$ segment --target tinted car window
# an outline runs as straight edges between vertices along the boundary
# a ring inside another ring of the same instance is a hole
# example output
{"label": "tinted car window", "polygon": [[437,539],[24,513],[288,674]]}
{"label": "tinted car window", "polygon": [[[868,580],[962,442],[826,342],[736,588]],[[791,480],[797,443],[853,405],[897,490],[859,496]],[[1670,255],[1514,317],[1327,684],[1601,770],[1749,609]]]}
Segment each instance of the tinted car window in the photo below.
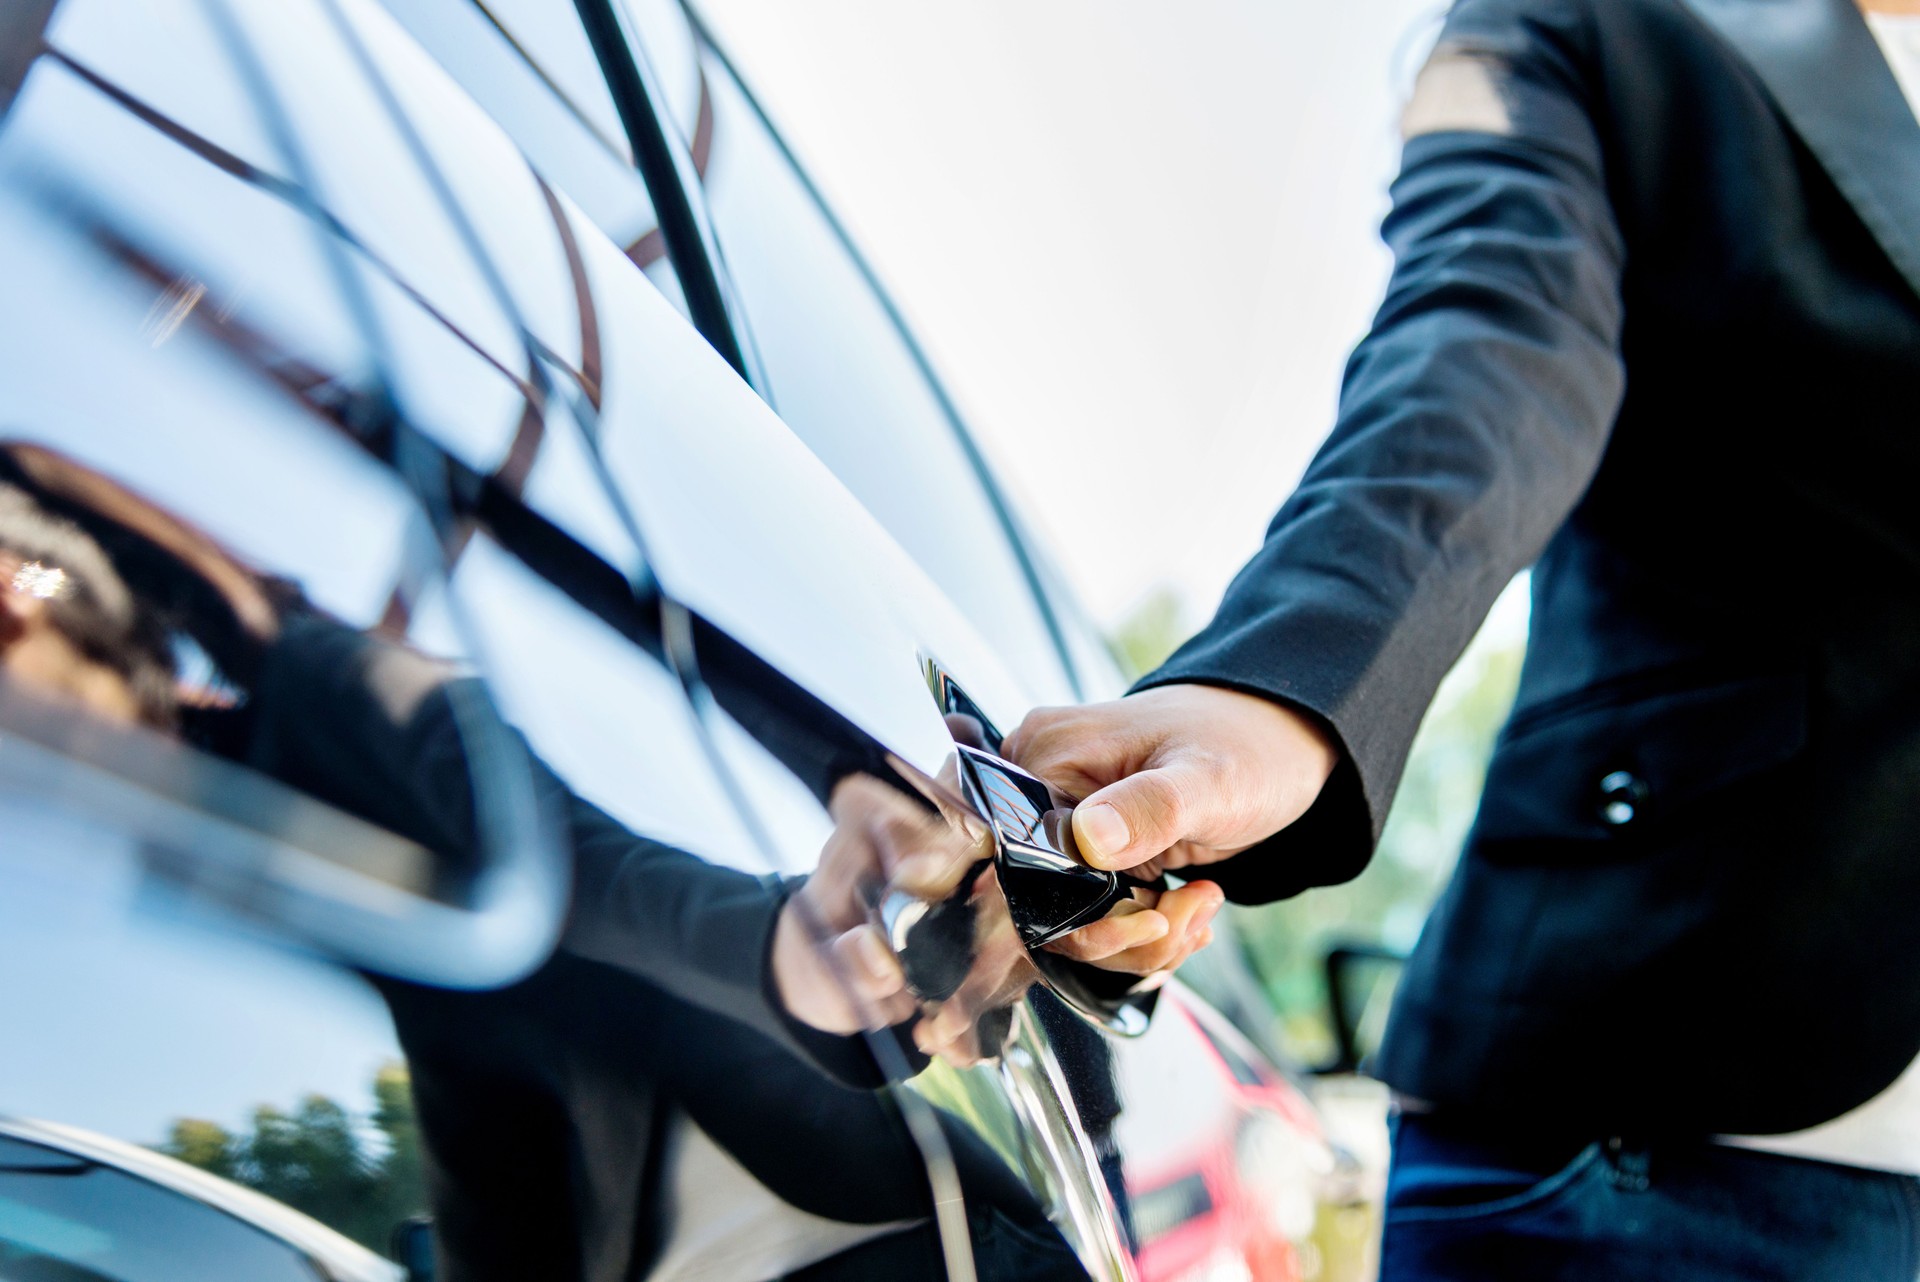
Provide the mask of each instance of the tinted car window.
{"label": "tinted car window", "polygon": [[[239,26],[252,69],[212,32],[177,77],[163,22],[142,50],[77,0],[0,136],[0,255],[18,304],[0,324],[14,367],[0,388],[0,420],[59,447],[94,489],[114,482],[195,525],[326,610],[297,622],[318,644],[281,665],[275,692],[227,666],[223,710],[289,730],[275,745],[326,783],[399,808],[428,881],[443,850],[462,856],[461,822],[535,787],[565,819],[576,891],[563,951],[466,974],[359,947],[368,937],[420,941],[421,905],[306,863],[229,911],[207,901],[239,879],[213,858],[233,843],[191,792],[169,811],[176,846],[160,852],[104,815],[44,814],[46,797],[0,805],[0,976],[72,975],[73,982],[0,983],[0,1021],[26,1048],[0,1057],[0,1106],[168,1148],[370,1240],[419,1205],[391,1198],[400,1154],[441,1165],[443,1245],[459,1212],[509,1242],[550,1243],[573,1202],[595,1227],[591,1249],[620,1255],[615,1223],[640,1233],[651,1220],[635,1191],[669,1096],[704,1130],[744,1125],[791,1139],[762,1149],[812,1153],[804,1129],[824,1097],[861,1121],[836,1130],[835,1170],[885,1172],[850,1190],[855,1239],[915,1212],[919,1152],[879,1096],[846,1093],[718,1008],[767,1014],[758,970],[775,888],[717,864],[771,871],[695,736],[680,684],[648,647],[649,567],[592,458],[602,409],[631,434],[670,414],[694,432],[716,411],[710,398],[667,395],[688,360],[706,360],[726,395],[785,431],[572,203],[545,199],[520,157],[382,11],[361,0],[248,7]],[[542,899],[543,884],[504,863],[455,887],[452,906]],[[423,1105],[411,1148],[381,1123],[398,1052],[387,1002]],[[283,945],[310,937],[310,899],[345,887],[353,927],[324,934],[332,966]],[[468,756],[518,767],[525,751],[486,716],[490,690],[538,758],[533,776],[443,777]],[[236,101],[276,127],[243,131],[196,104],[236,78]],[[100,585],[167,550],[134,542],[95,558]],[[512,1173],[458,1143],[476,1116],[514,1161]],[[89,740],[48,773],[61,798],[90,773]],[[370,723],[325,763],[297,756],[348,721]],[[300,1175],[315,1152],[338,1157],[322,1198]],[[823,819],[789,783],[784,801],[818,844]],[[558,1207],[501,1192],[494,1175],[550,1191]],[[63,563],[50,561],[29,578],[61,601]],[[360,716],[367,697],[405,719],[398,728]],[[623,328],[617,296],[645,314],[644,329]],[[264,1270],[205,1268],[200,1276],[271,1278]],[[488,950],[500,932],[440,941]],[[2,735],[0,775],[23,787]],[[366,130],[379,164],[351,163]],[[609,311],[604,367],[594,294]],[[367,966],[379,997],[338,961]],[[256,782],[283,783],[277,760]]]}
{"label": "tinted car window", "polygon": [[[558,927],[559,870],[518,801],[518,832],[490,808],[454,858],[435,859],[413,824],[360,785],[289,763],[323,742],[297,712],[304,699],[340,710],[318,673],[342,673],[386,617],[398,583],[430,583],[440,557],[427,507],[359,439],[397,400],[481,469],[512,461],[524,414],[513,367],[527,347],[398,124],[407,119],[446,155],[461,113],[422,102],[447,81],[415,50],[407,64],[390,18],[354,2],[373,55],[355,53],[345,24],[318,29],[312,6],[280,6],[285,23],[257,22],[234,41],[209,28],[200,5],[155,2],[150,25],[101,20],[106,4],[65,3],[0,136],[0,254],[18,304],[0,324],[11,363],[0,405],[13,467],[42,467],[41,496],[115,546],[133,598],[152,603],[157,628],[216,662],[204,704],[136,728],[104,728],[9,697],[8,708],[52,750],[114,765],[88,774],[96,811],[139,833],[213,888],[360,962],[415,975],[482,983],[532,963]],[[508,284],[550,349],[571,348],[575,309],[558,240],[519,158],[471,106],[483,134],[440,171],[456,187],[504,151],[480,233],[520,244],[523,274]],[[293,57],[285,42],[306,36],[312,55],[303,74],[333,83],[331,117],[311,84],[271,130],[229,121],[214,105],[252,104],[238,116],[275,120],[256,74]],[[373,75],[383,45],[390,65],[412,70],[416,117],[382,105]],[[368,144],[360,123],[386,119],[385,153],[408,173],[359,174],[342,154]],[[488,768],[479,796],[524,794],[526,772]],[[262,571],[284,586],[283,606],[227,589]],[[452,668],[424,708],[466,704],[471,686]],[[332,215],[316,215],[296,178],[344,201]],[[220,842],[195,827],[211,810],[232,826]],[[146,536],[111,514],[146,509]],[[194,558],[163,553],[168,537],[202,549]],[[536,248],[550,255],[548,279],[533,273]],[[439,654],[464,657],[457,636]],[[250,610],[256,630],[232,628]]]}
{"label": "tinted car window", "polygon": [[572,5],[535,3],[530,0],[383,0],[384,6],[509,135],[548,182],[571,198],[648,276],[684,314],[687,307],[661,237],[651,198],[633,166],[632,154],[597,63]]}
{"label": "tinted car window", "polygon": [[958,604],[1040,699],[1067,699],[1071,690],[1063,663],[1014,545],[941,396],[865,271],[723,61],[709,49],[702,62],[713,106],[711,149],[704,178],[707,203],[766,372],[769,398],[786,422]]}
{"label": "tinted car window", "polygon": [[0,1137],[0,1277],[31,1282],[38,1279],[110,1280],[114,1282],[202,1282],[209,1278],[245,1278],[253,1282],[313,1282],[317,1274],[284,1244],[225,1213],[158,1186],[107,1167],[81,1162],[59,1151]]}

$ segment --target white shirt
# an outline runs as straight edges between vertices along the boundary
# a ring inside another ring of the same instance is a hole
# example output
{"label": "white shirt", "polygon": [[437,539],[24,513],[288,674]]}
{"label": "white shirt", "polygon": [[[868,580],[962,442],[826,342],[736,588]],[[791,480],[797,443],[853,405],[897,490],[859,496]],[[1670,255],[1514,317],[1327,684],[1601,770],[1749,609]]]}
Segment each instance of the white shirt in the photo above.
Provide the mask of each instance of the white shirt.
{"label": "white shirt", "polygon": [[664,1250],[649,1277],[650,1282],[757,1282],[778,1277],[869,1240],[911,1226],[915,1221],[875,1224],[847,1224],[812,1215],[780,1199],[687,1117],[678,1114],[671,1125]]}
{"label": "white shirt", "polygon": [[[1894,1083],[1864,1104],[1838,1118],[1808,1130],[1782,1136],[1750,1137],[1722,1137],[1728,1144],[1848,1165],[1920,1175],[1920,1059],[1916,1059]],[[1898,15],[1868,12],[1864,16],[1906,98],[1920,117],[1920,15]]]}

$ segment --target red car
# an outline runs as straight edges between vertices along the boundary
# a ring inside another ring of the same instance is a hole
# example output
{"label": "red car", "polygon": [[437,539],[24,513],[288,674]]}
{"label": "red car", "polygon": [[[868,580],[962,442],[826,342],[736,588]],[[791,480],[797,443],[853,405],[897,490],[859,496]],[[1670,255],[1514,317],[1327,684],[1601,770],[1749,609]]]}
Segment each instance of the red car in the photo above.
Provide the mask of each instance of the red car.
{"label": "red car", "polygon": [[1122,1071],[1124,1097],[1162,1101],[1163,1106],[1117,1122],[1130,1157],[1127,1172],[1131,1218],[1142,1282],[1302,1282],[1367,1276],[1373,1215],[1357,1192],[1353,1159],[1336,1149],[1307,1097],[1224,1019],[1183,989],[1164,1016],[1185,1022],[1201,1035],[1168,1042],[1159,1060],[1128,1062]]}

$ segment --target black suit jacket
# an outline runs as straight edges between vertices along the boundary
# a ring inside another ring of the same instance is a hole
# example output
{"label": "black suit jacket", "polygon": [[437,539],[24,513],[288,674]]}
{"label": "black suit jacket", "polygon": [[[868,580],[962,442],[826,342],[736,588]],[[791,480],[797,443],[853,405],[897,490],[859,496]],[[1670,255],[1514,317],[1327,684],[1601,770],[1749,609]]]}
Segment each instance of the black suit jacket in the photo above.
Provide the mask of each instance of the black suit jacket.
{"label": "black suit jacket", "polygon": [[1920,126],[1849,0],[1460,0],[1429,66],[1451,81],[1456,126],[1410,137],[1384,233],[1398,262],[1374,328],[1351,359],[1336,428],[1210,625],[1149,680],[1222,683],[1293,702],[1325,718],[1346,750],[1333,783],[1303,822],[1218,870],[1230,895],[1258,902],[1353,876],[1365,862],[1436,684],[1513,573],[1533,564],[1533,626],[1516,709],[1499,742],[1472,835],[1405,976],[1379,1070],[1396,1088],[1445,1106],[1552,1115],[1598,1126],[1751,1133],[1795,1129],[1833,1117],[1889,1084],[1920,1045],[1920,500]]}

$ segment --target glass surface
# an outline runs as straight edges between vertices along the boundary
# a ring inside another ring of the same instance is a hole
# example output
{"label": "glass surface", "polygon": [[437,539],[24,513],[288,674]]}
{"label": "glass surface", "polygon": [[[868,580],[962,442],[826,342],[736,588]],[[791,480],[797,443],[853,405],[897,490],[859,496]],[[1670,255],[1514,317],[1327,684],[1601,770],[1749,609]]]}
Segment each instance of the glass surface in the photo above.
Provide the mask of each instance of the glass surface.
{"label": "glass surface", "polygon": [[876,290],[725,65],[710,52],[703,61],[714,113],[711,155],[704,182],[707,205],[766,371],[770,399],[790,427],[948,594],[1007,664],[1030,683],[1037,702],[1071,700],[1071,684],[1013,545],[946,408]]}
{"label": "glass surface", "polygon": [[[16,304],[0,322],[9,368],[0,396],[8,493],[7,574],[30,561],[70,580],[28,622],[49,645],[80,648],[71,670],[7,661],[8,770],[70,806],[112,818],[150,841],[156,869],[364,964],[459,982],[493,982],[538,960],[557,930],[562,876],[527,807],[530,781],[481,691],[460,674],[465,642],[454,629],[435,658],[407,651],[373,633],[441,570],[429,509],[440,497],[406,484],[357,438],[380,425],[379,370],[398,371],[403,401],[463,425],[447,436],[489,463],[521,417],[517,386],[395,274],[368,272],[389,292],[357,310],[347,283],[370,260],[288,183],[299,135],[263,139],[227,122],[228,141],[260,149],[245,163],[182,123],[230,89],[248,103],[260,97],[199,5],[178,5],[180,44],[163,22],[142,49],[85,3],[61,6],[51,54],[38,60],[0,135],[0,252]],[[420,742],[458,745],[442,764],[479,800],[471,814],[447,816],[402,783],[418,763],[365,746],[409,718]],[[384,312],[434,342],[380,347],[367,317]],[[344,53],[325,69],[369,94],[369,83]],[[116,716],[115,700],[145,689],[137,715]],[[73,525],[50,542],[32,533],[49,519]],[[366,208],[386,226],[416,211]],[[142,86],[139,102],[95,63]],[[309,139],[350,142],[309,121]]]}
{"label": "glass surface", "polygon": [[[636,432],[663,415],[698,433],[729,396],[766,413],[735,381],[690,383],[684,403],[655,397],[708,349],[573,205],[541,194],[520,160],[377,10],[347,2],[345,27],[305,4],[283,24],[248,6],[239,25],[248,101],[278,123],[254,164],[226,164],[216,144],[134,111],[106,86],[51,60],[34,75],[0,143],[0,256],[18,290],[2,409],[60,448],[67,489],[26,486],[43,509],[57,497],[103,544],[98,557],[51,557],[1,528],[0,604],[25,616],[62,601],[69,574],[90,599],[120,577],[134,606],[158,613],[168,590],[184,599],[159,676],[192,679],[229,737],[185,744],[171,724],[101,729],[110,712],[12,661],[32,713],[71,734],[37,757],[0,761],[0,780],[30,808],[85,802],[103,835],[64,847],[85,868],[105,867],[112,838],[143,899],[172,889],[189,940],[243,929],[218,906],[237,899],[274,939],[304,941],[389,974],[479,987],[473,992],[380,979],[417,1080],[439,1107],[419,1128],[459,1197],[487,1204],[489,1171],[463,1160],[458,1137],[476,1115],[513,1125],[544,1188],[568,1190],[578,1169],[646,1160],[647,1129],[598,1127],[609,1107],[651,1115],[667,1099],[725,1143],[745,1125],[774,1138],[833,1107],[857,1117],[834,1134],[858,1193],[894,1198],[923,1181],[918,1150],[877,1095],[835,1089],[770,1038],[763,955],[780,888],[757,877],[776,868],[714,778],[678,682],[656,655],[662,634],[646,559],[589,443],[616,414]],[[51,1059],[0,1086],[0,1104],[71,1120],[145,1110],[115,1124],[123,1136],[157,1142],[176,1116],[237,1129],[248,1114],[228,1097],[187,1114],[165,1086],[122,1083],[150,1026],[129,1009],[121,963],[179,984],[178,969],[99,948],[109,970],[89,1019],[116,1050],[64,1097],[53,1069],[84,1054],[40,1009],[19,1012]],[[556,955],[558,876],[540,880],[543,831],[506,844],[519,859],[473,862],[466,827],[493,834],[492,810],[533,794],[572,842],[574,898]],[[239,1023],[222,1042],[180,1048],[256,1064],[301,1044],[280,1022]],[[824,835],[817,801],[764,778],[751,795],[778,808],[785,846]],[[631,339],[606,390],[596,372],[603,295],[644,311],[645,330],[607,326],[608,345]],[[639,1222],[628,1183],[580,1192],[582,1223]],[[244,1074],[256,1101],[304,1118],[307,1084]],[[543,1129],[538,1099],[560,1062],[582,1088]],[[358,131],[379,126],[380,191],[347,154]],[[285,87],[289,37],[314,43],[313,84]],[[293,830],[258,851],[231,831],[248,816]],[[215,41],[200,51],[209,81],[234,72],[235,47]],[[136,505],[162,527],[122,538],[111,526]],[[103,775],[126,777],[122,810],[96,808]],[[229,954],[226,963],[271,987],[274,967]],[[168,198],[142,205],[133,175],[162,178]],[[473,919],[467,938],[435,928],[435,909]],[[781,1178],[748,1160],[741,1195]],[[336,131],[318,105],[331,90],[346,102]],[[370,886],[371,853],[405,868]],[[546,579],[555,557],[592,581]],[[591,282],[568,256],[591,256],[607,273]],[[49,642],[80,643],[49,613]],[[478,1056],[491,1066],[478,1088],[463,1067]],[[918,663],[909,648],[900,670],[914,690]],[[39,456],[0,448],[15,470]],[[735,750],[766,753],[736,730]],[[802,1128],[773,1152],[800,1151]]]}
{"label": "glass surface", "polygon": [[941,660],[996,719],[1012,725],[1035,697],[938,588],[785,426],[654,292],[640,285],[617,252],[600,237],[579,237],[598,330],[608,356],[595,434],[609,480],[639,524],[650,568],[667,595],[740,643],[929,776],[950,756],[952,742],[921,676],[922,646],[936,637]]}
{"label": "glass surface", "polygon": [[704,172],[711,124],[711,104],[701,65],[696,37],[679,0],[613,0],[617,12],[625,19],[628,30],[638,36],[650,69],[664,96],[663,113],[692,153],[697,171]]}
{"label": "glass surface", "polygon": [[51,812],[39,798],[0,798],[0,817],[10,834],[0,861],[0,1024],[9,1030],[7,1055],[0,1057],[0,1135],[15,1117],[68,1129],[75,1152],[116,1143],[149,1147],[187,1159],[226,1183],[190,1196],[128,1185],[101,1171],[91,1192],[7,1174],[13,1156],[0,1151],[0,1243],[0,1278],[66,1277],[22,1262],[22,1250],[56,1254],[113,1279],[313,1278],[312,1271],[287,1272],[289,1250],[202,1201],[230,1205],[249,1186],[282,1205],[255,1206],[248,1219],[332,1262],[334,1277],[365,1279],[372,1255],[320,1230],[312,1216],[377,1248],[398,1221],[424,1208],[404,1060],[381,1002],[360,978],[262,938],[255,927],[151,877],[140,852],[111,827]]}
{"label": "glass surface", "polygon": [[291,1248],[229,1216],[158,1186],[105,1167],[69,1162],[56,1150],[0,1138],[0,1278],[18,1282],[47,1278],[125,1282],[200,1282],[208,1278],[246,1278],[253,1282],[313,1282],[315,1273]]}
{"label": "glass surface", "polygon": [[591,220],[630,257],[683,313],[686,309],[646,187],[634,168],[626,136],[572,5],[508,0],[381,0],[385,7],[513,140],[549,184],[578,204]]}
{"label": "glass surface", "polygon": [[[251,1182],[290,1124],[336,1139],[380,1115],[382,1073],[403,1043],[422,1099],[459,1102],[417,1125],[423,1152],[457,1164],[474,1116],[505,1127],[534,1185],[567,1191],[577,1170],[642,1168],[655,1118],[682,1114],[741,1162],[738,1205],[815,1207],[825,1171],[850,1175],[828,1218],[945,1232],[915,1248],[953,1266],[963,1242],[989,1278],[1007,1249],[1110,1272],[1126,1243],[1132,1196],[1190,1176],[1188,1156],[1261,1151],[1235,1126],[1264,1107],[1202,1091],[1173,1112],[1104,1032],[1027,990],[1033,973],[993,881],[963,883],[961,1011],[979,1007],[976,1067],[921,1072],[909,1102],[827,1084],[768,1004],[768,936],[788,872],[855,887],[826,807],[856,773],[887,778],[963,832],[952,737],[922,675],[931,659],[963,681],[978,713],[1003,727],[1065,687],[1050,641],[981,603],[1022,578],[993,514],[944,515],[943,547],[909,548],[727,369],[577,203],[543,192],[513,147],[386,15],[364,0],[236,4],[240,46],[181,0],[142,46],[73,0],[55,42],[0,133],[0,262],[16,303],[0,321],[0,421],[69,457],[61,490],[16,443],[0,442],[0,470],[91,528],[136,603],[169,606],[160,669],[192,691],[199,737],[115,724],[95,685],[21,665],[1,691],[0,818],[18,839],[0,853],[0,1021],[32,1048],[0,1065],[0,1107],[222,1161]],[[889,426],[919,421],[925,439],[957,442],[905,348],[852,338],[908,362],[874,374],[845,354],[829,370],[865,399],[841,463],[871,481],[900,475]],[[60,641],[67,579],[94,569],[5,541],[0,606]],[[1189,1026],[1161,1017],[1141,1042],[1188,1082],[1217,1060]],[[485,1161],[444,1182],[476,1205],[547,1221],[581,1208],[487,1193]],[[637,1224],[635,1183],[618,1181],[580,1214]],[[876,300],[827,285],[817,315],[885,316]],[[556,952],[563,888],[548,840],[571,854],[572,892]],[[768,204],[803,240],[818,208]],[[317,955],[433,983],[362,980]],[[132,495],[159,524],[115,532]],[[890,1032],[873,1053],[890,1066],[908,1052]],[[348,1213],[274,1194],[337,1224]]]}

